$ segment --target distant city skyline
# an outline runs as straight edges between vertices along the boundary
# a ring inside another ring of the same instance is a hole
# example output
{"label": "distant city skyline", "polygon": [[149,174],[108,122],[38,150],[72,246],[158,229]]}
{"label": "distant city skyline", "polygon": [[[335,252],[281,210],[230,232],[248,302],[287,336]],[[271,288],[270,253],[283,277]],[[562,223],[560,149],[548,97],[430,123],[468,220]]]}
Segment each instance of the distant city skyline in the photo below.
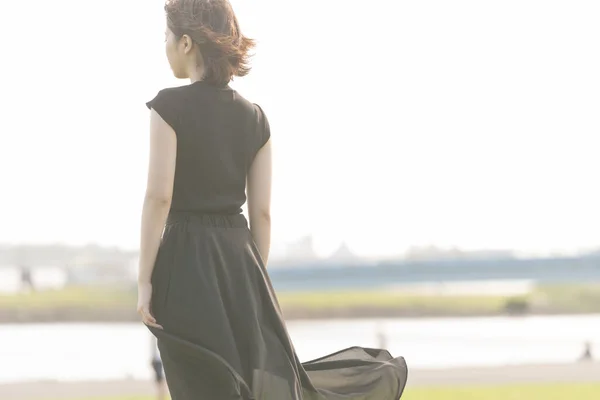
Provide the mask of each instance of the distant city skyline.
{"label": "distant city skyline", "polygon": [[[600,129],[600,46],[599,1],[585,0],[576,3],[508,0],[500,3],[471,1],[395,2],[375,0],[358,8],[340,0],[295,2],[233,0],[243,31],[259,41],[252,74],[231,84],[243,95],[264,107],[271,123],[274,151],[273,206],[273,255],[278,256],[288,244],[311,235],[316,256],[329,257],[344,243],[356,256],[382,258],[405,254],[412,246],[467,249],[508,249],[527,254],[569,253],[599,247],[600,206],[598,136]],[[0,137],[0,178],[2,188],[0,243],[95,243],[135,250],[139,240],[139,221],[146,180],[149,113],[144,104],[163,87],[187,84],[172,77],[164,55],[163,0],[85,3],[72,1],[9,2],[2,7],[5,15],[24,15],[35,30],[23,29],[21,18],[8,18],[0,27],[4,52],[11,55],[0,71],[0,104],[3,110],[3,131]],[[88,13],[95,18],[71,18],[73,9]],[[36,32],[44,32],[45,46],[25,46],[41,41]]]}
{"label": "distant city skyline", "polygon": [[[356,254],[343,242],[333,253],[325,255],[319,255],[314,250],[312,238],[307,236],[295,242],[289,243],[283,248],[271,255],[270,262],[278,265],[303,266],[325,265],[332,263],[336,265],[355,266],[363,266],[375,265],[381,262],[422,262],[451,261],[529,259],[551,259],[569,257],[595,257],[600,256],[600,246],[582,251],[578,253],[558,253],[542,255],[530,255],[511,250],[491,249],[467,250],[455,247],[451,248],[442,248],[434,246],[414,247],[409,248],[406,252],[386,257],[366,257]],[[62,267],[111,266],[133,263],[138,264],[130,260],[138,259],[139,255],[138,250],[128,250],[112,246],[107,247],[94,244],[90,244],[78,246],[57,244],[35,245],[11,245],[4,243],[0,243],[0,267],[42,267],[55,266]]]}

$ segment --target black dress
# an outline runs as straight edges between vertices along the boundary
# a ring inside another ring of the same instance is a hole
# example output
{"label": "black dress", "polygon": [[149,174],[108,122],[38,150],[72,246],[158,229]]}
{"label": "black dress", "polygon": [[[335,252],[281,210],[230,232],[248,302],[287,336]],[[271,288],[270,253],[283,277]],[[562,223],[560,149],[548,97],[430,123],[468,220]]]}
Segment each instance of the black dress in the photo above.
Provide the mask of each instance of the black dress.
{"label": "black dress", "polygon": [[190,85],[162,90],[147,106],[157,111],[177,133],[177,159],[171,210],[166,224],[152,277],[153,288],[152,311],[164,330],[150,328],[157,339],[172,400],[224,400],[228,399],[283,400],[338,400],[399,400],[406,383],[407,368],[403,358],[393,358],[386,350],[352,347],[310,362],[300,363],[287,332],[282,314],[265,267],[241,210],[246,199],[245,190],[247,172],[257,152],[270,138],[270,129],[267,119],[260,107],[247,101],[228,86],[216,87],[200,81]]}

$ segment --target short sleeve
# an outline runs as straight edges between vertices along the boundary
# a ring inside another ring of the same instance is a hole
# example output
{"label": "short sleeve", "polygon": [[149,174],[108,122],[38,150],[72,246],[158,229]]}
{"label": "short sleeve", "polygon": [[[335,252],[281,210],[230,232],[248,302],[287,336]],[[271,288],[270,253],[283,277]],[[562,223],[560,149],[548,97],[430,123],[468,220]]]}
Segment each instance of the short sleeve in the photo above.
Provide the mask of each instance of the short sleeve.
{"label": "short sleeve", "polygon": [[254,104],[257,110],[258,114],[258,125],[260,129],[259,136],[259,140],[260,142],[258,148],[262,148],[269,140],[271,135],[269,122],[262,108],[258,104]]}
{"label": "short sleeve", "polygon": [[174,94],[167,89],[163,89],[151,100],[146,103],[147,109],[154,109],[163,119],[168,125],[172,127],[175,132],[177,132],[179,125],[179,117],[177,103]]}

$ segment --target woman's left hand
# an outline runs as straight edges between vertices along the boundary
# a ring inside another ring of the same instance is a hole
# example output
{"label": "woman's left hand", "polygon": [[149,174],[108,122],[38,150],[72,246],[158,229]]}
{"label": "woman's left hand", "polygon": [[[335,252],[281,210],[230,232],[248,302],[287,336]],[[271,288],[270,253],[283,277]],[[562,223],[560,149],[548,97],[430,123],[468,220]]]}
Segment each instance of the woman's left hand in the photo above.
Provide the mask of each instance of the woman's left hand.
{"label": "woman's left hand", "polygon": [[163,329],[163,327],[157,323],[155,317],[151,314],[150,307],[152,295],[152,287],[151,283],[138,283],[138,299],[137,312],[141,315],[143,323],[149,326],[161,329]]}

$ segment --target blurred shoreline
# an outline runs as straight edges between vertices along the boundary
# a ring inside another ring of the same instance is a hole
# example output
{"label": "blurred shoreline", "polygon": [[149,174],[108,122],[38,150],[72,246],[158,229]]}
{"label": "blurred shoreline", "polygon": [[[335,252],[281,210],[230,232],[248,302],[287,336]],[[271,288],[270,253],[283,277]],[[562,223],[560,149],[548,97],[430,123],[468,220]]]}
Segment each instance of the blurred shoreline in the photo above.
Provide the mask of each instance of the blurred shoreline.
{"label": "blurred shoreline", "polygon": [[[411,369],[409,364],[409,382],[407,388],[428,387],[472,386],[526,384],[596,383],[600,383],[600,362],[581,362],[566,364],[548,364],[514,365],[498,367],[465,368],[423,369]],[[95,396],[149,396],[154,394],[154,385],[152,381],[134,380],[118,380],[116,381],[66,382],[44,381],[0,384],[0,398],[13,400],[80,399],[89,397],[91,392]]]}
{"label": "blurred shoreline", "polygon": [[[294,292],[279,292],[278,297],[284,316],[288,320],[375,318],[441,318],[464,317],[582,315],[600,313],[600,284],[533,285],[520,292],[494,292],[487,289],[486,283],[482,283],[478,291],[472,291],[478,284],[472,283],[466,292],[463,284],[460,291],[453,291],[451,284],[433,290],[413,291],[403,288],[380,290],[361,290]],[[0,323],[54,323],[77,322],[135,322],[139,319],[135,310],[136,290],[129,286],[80,286],[54,290],[50,289],[6,295],[0,294]]]}
{"label": "blurred shoreline", "polygon": [[[462,318],[521,316],[525,317],[536,316],[590,315],[586,311],[565,313],[560,310],[546,310],[533,312],[515,313],[506,312],[501,310],[488,312],[467,310],[423,310],[419,308],[410,309],[402,308],[368,307],[348,307],[331,309],[292,308],[282,310],[287,321],[304,320],[366,319],[371,318],[377,319],[384,318],[422,319],[437,318]],[[105,310],[101,309],[85,309],[73,308],[71,309],[49,310],[0,310],[0,324],[61,323],[130,323],[139,321],[136,310],[124,309]]]}

